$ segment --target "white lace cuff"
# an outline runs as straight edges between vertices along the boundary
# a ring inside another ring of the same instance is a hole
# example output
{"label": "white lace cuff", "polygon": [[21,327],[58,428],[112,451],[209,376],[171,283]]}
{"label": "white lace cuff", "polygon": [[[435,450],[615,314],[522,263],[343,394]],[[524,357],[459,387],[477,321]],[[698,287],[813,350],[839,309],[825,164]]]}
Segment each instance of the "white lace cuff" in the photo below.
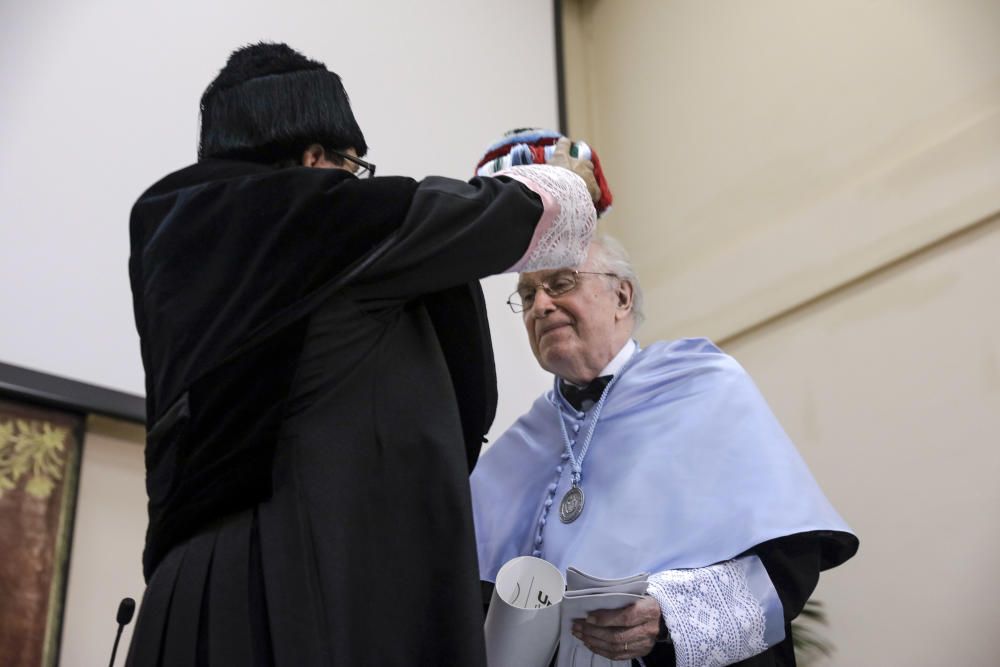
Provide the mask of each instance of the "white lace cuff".
{"label": "white lace cuff", "polygon": [[663,571],[649,577],[648,593],[658,600],[675,649],[677,667],[719,667],[741,661],[760,653],[784,638],[784,622],[781,604],[761,562],[755,555],[702,568]]}
{"label": "white lace cuff", "polygon": [[493,176],[506,176],[520,182],[539,195],[543,203],[543,214],[537,225],[529,247],[525,253],[507,272],[522,272],[578,266],[585,260],[587,249],[596,227],[596,210],[583,179],[568,169],[544,165],[524,165],[504,169]]}

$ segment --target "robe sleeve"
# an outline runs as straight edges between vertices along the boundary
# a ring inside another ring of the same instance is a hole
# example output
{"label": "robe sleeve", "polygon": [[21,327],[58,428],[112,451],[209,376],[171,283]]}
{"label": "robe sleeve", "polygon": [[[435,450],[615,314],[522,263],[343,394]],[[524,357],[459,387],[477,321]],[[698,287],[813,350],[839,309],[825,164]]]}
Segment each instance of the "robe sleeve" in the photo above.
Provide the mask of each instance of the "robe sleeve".
{"label": "robe sleeve", "polygon": [[784,638],[784,624],[783,613],[777,593],[760,559],[755,554],[701,568],[663,571],[652,575],[649,580],[649,593],[657,600],[674,646],[677,667],[704,667],[708,665],[728,665],[761,653]]}
{"label": "robe sleeve", "polygon": [[577,265],[585,259],[587,246],[596,226],[596,212],[580,177],[565,169],[537,165],[512,169],[496,178],[475,178],[468,182],[436,177],[427,178],[419,184],[403,223],[382,255],[368,266],[353,284],[352,291],[359,298],[408,298],[458,285],[502,272]]}
{"label": "robe sleeve", "polygon": [[530,245],[521,259],[506,271],[513,272],[525,272],[546,269],[578,266],[585,260],[588,244],[596,223],[596,210],[582,178],[567,170],[536,165],[512,167],[501,172],[497,176],[508,176],[520,182],[539,195],[543,202],[545,210],[541,219],[537,225]]}
{"label": "robe sleeve", "polygon": [[745,667],[761,667],[778,664],[794,664],[790,622],[798,615],[817,584],[820,570],[820,550],[817,541],[804,534],[781,538],[759,545],[739,558],[702,568],[661,572],[651,576],[649,592],[660,604],[672,642],[658,645],[642,660],[646,667],[677,666],[739,665]]}

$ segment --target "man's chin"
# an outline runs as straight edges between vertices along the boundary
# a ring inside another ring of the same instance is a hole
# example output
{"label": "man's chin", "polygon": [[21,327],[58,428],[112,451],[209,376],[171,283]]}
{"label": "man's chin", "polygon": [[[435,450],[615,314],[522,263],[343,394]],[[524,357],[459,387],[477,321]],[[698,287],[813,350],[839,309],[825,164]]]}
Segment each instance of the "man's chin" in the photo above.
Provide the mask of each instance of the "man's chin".
{"label": "man's chin", "polygon": [[568,362],[572,359],[565,346],[555,345],[550,345],[540,350],[538,357],[539,363],[545,370],[561,377],[565,376],[566,370],[572,365]]}

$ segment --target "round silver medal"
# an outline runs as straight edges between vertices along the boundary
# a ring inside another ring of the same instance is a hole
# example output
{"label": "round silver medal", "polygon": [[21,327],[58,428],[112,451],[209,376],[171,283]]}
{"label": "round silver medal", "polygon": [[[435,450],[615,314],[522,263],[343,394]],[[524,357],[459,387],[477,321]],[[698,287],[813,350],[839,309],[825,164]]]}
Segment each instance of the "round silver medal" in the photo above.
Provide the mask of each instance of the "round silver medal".
{"label": "round silver medal", "polygon": [[564,523],[571,523],[577,519],[581,514],[584,506],[585,498],[581,487],[573,485],[566,493],[560,502],[559,511],[560,520]]}

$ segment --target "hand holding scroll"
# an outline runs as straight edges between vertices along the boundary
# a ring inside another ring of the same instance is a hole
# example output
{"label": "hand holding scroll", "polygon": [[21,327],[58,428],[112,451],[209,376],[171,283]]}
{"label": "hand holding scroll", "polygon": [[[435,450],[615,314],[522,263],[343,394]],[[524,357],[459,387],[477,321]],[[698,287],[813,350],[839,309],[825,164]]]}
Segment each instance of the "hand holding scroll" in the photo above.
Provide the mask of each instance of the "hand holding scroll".
{"label": "hand holding scroll", "polygon": [[655,643],[660,630],[660,606],[653,597],[644,597],[634,604],[618,609],[592,611],[585,619],[574,619],[572,633],[594,653],[613,660],[629,660],[649,654]]}

